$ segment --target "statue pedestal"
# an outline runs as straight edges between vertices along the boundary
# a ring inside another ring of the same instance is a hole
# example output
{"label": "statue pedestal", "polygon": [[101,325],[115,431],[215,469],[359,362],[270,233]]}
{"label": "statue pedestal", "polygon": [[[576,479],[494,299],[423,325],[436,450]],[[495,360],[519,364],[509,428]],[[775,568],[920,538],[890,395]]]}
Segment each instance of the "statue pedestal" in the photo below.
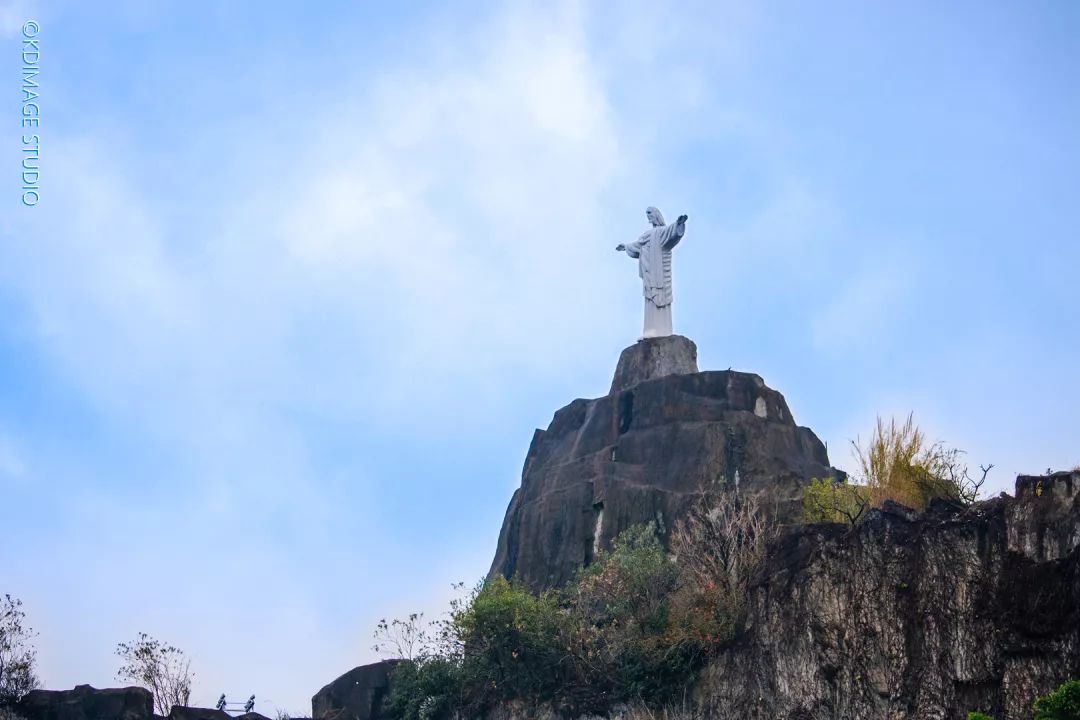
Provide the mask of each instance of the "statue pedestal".
{"label": "statue pedestal", "polygon": [[679,334],[654,338],[645,338],[623,350],[620,356],[609,394],[615,394],[647,380],[674,374],[690,374],[698,372],[696,345],[689,339]]}

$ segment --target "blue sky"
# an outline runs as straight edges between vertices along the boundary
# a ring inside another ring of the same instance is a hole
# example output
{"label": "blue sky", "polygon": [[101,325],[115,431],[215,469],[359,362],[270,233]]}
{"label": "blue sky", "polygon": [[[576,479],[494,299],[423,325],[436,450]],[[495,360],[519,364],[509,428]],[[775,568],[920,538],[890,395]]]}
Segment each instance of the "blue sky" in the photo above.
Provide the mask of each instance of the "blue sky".
{"label": "blue sky", "polygon": [[[619,351],[638,336],[641,307],[635,267],[612,249],[642,231],[646,205],[691,218],[675,259],[675,329],[698,342],[702,368],[757,371],[828,444],[834,465],[851,467],[848,440],[871,430],[876,416],[913,412],[929,434],[968,451],[972,464],[994,462],[991,493],[1010,489],[1016,474],[1080,464],[1080,317],[1075,272],[1080,263],[1080,6],[1070,2],[706,3],[659,7],[651,3],[70,2],[0,0],[6,137],[0,144],[0,346],[0,590],[23,598],[38,636],[40,673],[49,688],[115,684],[114,644],[143,630],[185,648],[197,673],[194,701],[257,693],[260,711],[306,713],[314,691],[354,665],[374,659],[370,635],[378,618],[443,608],[453,582],[484,574],[532,432],[571,399],[605,393]],[[41,23],[42,201],[32,209],[19,202],[19,32],[29,18]]]}

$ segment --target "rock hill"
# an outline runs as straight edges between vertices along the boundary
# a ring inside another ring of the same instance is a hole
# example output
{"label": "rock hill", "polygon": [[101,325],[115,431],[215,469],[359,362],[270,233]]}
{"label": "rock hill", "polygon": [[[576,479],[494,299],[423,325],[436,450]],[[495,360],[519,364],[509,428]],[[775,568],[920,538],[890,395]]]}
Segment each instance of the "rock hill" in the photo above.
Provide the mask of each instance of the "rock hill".
{"label": "rock hill", "polygon": [[778,520],[791,519],[801,511],[801,488],[813,478],[843,475],[830,467],[825,447],[810,429],[797,425],[782,395],[766,386],[758,375],[732,371],[698,372],[695,344],[680,335],[639,341],[621,354],[609,394],[596,400],[576,400],[556,412],[547,430],[536,430],[524,464],[521,486],[510,501],[490,573],[518,579],[536,591],[564,583],[629,525],[654,520],[664,536],[699,491],[715,483],[730,483],[743,492],[766,492]]}
{"label": "rock hill", "polygon": [[[1028,720],[1033,700],[1080,673],[1080,472],[1018,477],[1015,494],[961,507],[938,501],[922,514],[888,502],[856,526],[789,523],[751,586],[747,624],[736,640],[713,657],[688,696],[695,717],[738,720],[964,720],[969,710],[981,710],[1000,720]],[[721,482],[763,496],[775,522],[797,520],[801,489],[812,478],[840,474],[830,466],[824,446],[809,429],[797,426],[783,397],[756,375],[732,371],[698,372],[694,343],[678,336],[639,342],[622,353],[608,396],[575,401],[558,411],[547,429],[536,431],[502,528],[490,574],[517,578],[536,590],[565,583],[628,525],[651,520],[666,534],[701,487]],[[33,691],[18,709],[29,720],[154,720],[148,695],[137,689],[97,691],[84,686],[65,692]],[[313,699],[314,720],[384,720],[393,660],[354,668],[326,686]],[[500,706],[487,720],[530,720],[538,714]]]}

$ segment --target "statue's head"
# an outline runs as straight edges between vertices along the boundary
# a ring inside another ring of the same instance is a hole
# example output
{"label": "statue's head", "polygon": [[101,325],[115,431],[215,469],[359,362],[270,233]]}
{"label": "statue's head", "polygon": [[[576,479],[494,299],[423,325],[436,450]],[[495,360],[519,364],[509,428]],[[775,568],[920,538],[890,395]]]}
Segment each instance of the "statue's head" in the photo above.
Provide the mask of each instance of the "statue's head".
{"label": "statue's head", "polygon": [[665,225],[664,219],[660,211],[655,207],[649,206],[646,211],[646,215],[648,220],[652,226],[656,227]]}

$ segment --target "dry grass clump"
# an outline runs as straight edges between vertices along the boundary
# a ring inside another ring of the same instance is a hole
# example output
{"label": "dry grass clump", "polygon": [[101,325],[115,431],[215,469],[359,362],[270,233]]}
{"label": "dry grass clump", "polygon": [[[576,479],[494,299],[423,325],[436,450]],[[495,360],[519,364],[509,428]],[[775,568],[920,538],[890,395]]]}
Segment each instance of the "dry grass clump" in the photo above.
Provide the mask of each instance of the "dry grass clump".
{"label": "dry grass clump", "polygon": [[978,480],[972,478],[963,460],[964,452],[940,442],[930,442],[924,432],[914,423],[913,417],[910,413],[906,420],[899,425],[893,418],[887,424],[879,417],[869,442],[864,445],[858,439],[852,442],[857,467],[856,476],[867,488],[868,499],[871,505],[878,506],[888,499],[922,511],[933,500],[939,498],[966,504],[976,500],[991,465],[981,467],[982,475]]}

